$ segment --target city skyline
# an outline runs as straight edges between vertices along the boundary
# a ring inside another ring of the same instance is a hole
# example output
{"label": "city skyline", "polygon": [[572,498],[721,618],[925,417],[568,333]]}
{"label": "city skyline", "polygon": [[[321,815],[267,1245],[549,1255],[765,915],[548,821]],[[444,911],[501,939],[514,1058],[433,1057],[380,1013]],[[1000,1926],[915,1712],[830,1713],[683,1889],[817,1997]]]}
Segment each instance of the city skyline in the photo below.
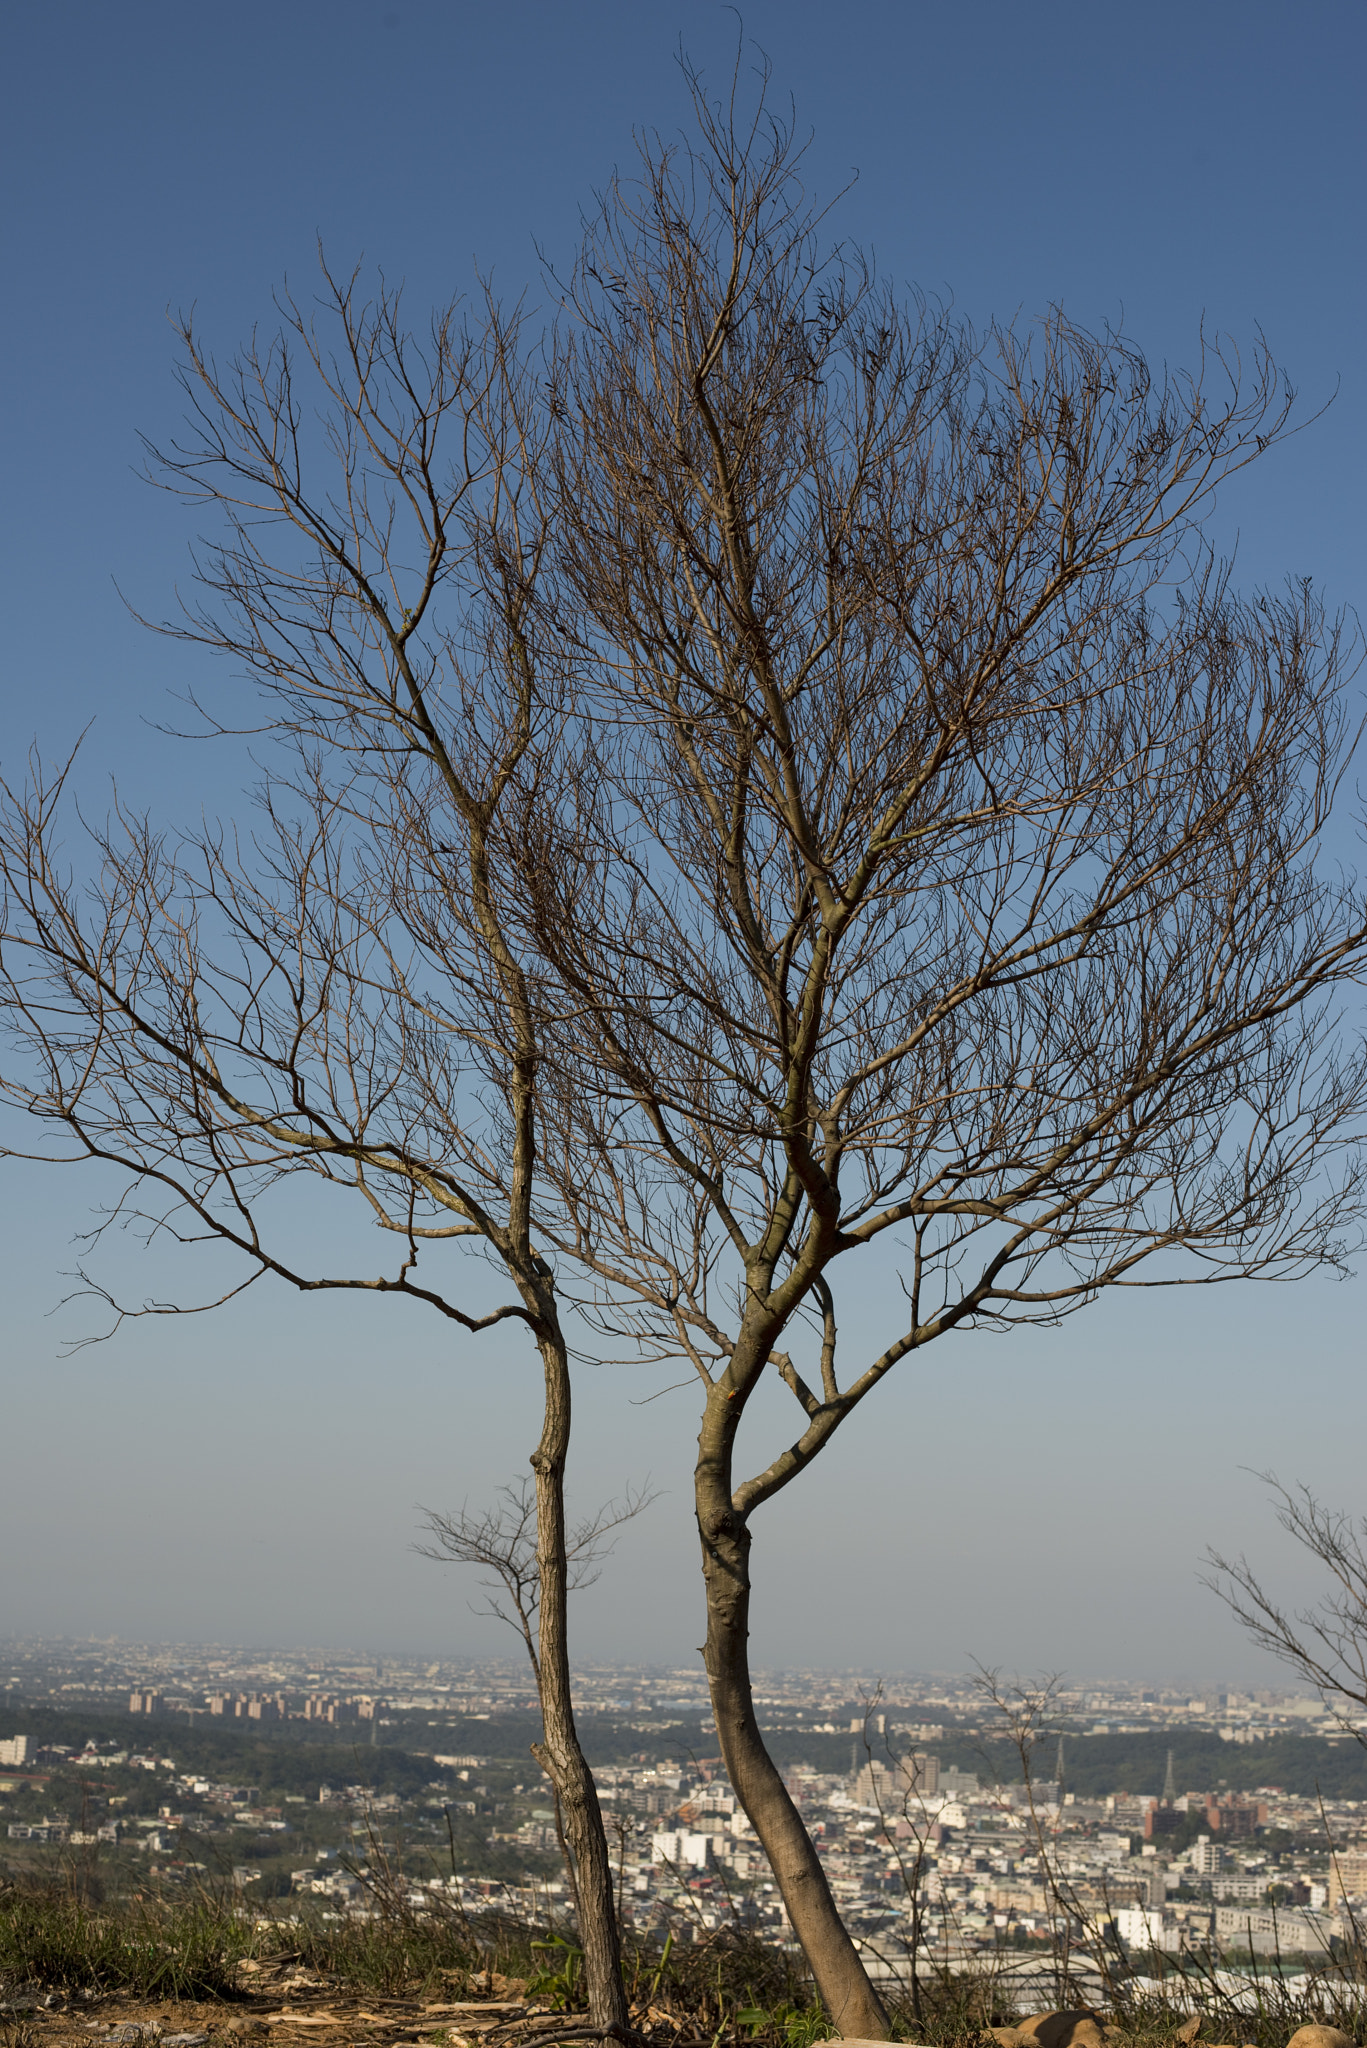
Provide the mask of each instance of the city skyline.
{"label": "city skyline", "polygon": [[[757,1693],[767,1735],[850,1925],[883,1981],[928,1962],[938,1976],[992,1966],[1029,1988],[1048,1972],[1065,1910],[1084,1988],[1120,1954],[1144,1986],[1145,1957],[1187,1954],[1230,1967],[1268,1953],[1314,1970],[1349,1935],[1367,1888],[1367,1774],[1360,1745],[1315,1701],[1271,1690],[1198,1699],[1161,1687],[1063,1685],[1045,1701],[966,1676],[893,1676],[875,1697],[851,1689],[851,1673],[762,1673]],[[553,1813],[527,1747],[538,1727],[534,1690],[516,1666],[328,1658],[314,1649],[264,1653],[232,1646],[0,1643],[0,1809],[9,1864],[38,1879],[75,1853],[89,1859],[106,1888],[219,1884],[263,1910],[367,1921],[399,1857],[408,1909],[426,1920],[493,1912],[556,1913],[567,1900]],[[579,1711],[599,1802],[609,1820],[623,1923],[660,1940],[684,1927],[735,1927],[782,1947],[793,1931],[770,1864],[711,1744],[705,1691],[690,1670],[613,1666],[580,1672]]]}
{"label": "city skyline", "polygon": [[[130,1713],[154,1712],[136,1703],[144,1691],[159,1712],[175,1713],[188,1677],[191,1711],[222,1717],[225,1701],[289,1693],[293,1701],[335,1696],[343,1680],[349,1681],[351,1703],[382,1698],[402,1709],[427,1703],[403,1699],[401,1687],[429,1689],[489,1705],[517,1700],[529,1711],[537,1702],[524,1655],[472,1657],[422,1651],[382,1652],[358,1643],[343,1645],[124,1639],[112,1634],[88,1638],[0,1634],[0,1708],[17,1698],[82,1706],[95,1697],[120,1709],[131,1692]],[[1180,1673],[1152,1674],[1138,1680],[1097,1673],[997,1674],[1004,1685],[1046,1684],[1061,1720],[1103,1712],[1141,1716],[1127,1732],[1188,1722],[1228,1723],[1342,1730],[1344,1715],[1356,1725],[1355,1710],[1332,1711],[1301,1680],[1247,1687],[1213,1684],[1197,1699]],[[971,1718],[992,1718],[982,1671],[810,1665],[754,1667],[757,1704],[790,1707],[815,1700],[811,1714],[864,1695],[870,1715],[883,1718],[918,1702],[947,1704]],[[582,1706],[619,1709],[658,1696],[669,1706],[686,1702],[711,1713],[702,1665],[640,1660],[574,1658],[573,1665]],[[51,1674],[98,1664],[103,1677],[53,1683]],[[26,1690],[19,1666],[48,1675]],[[315,1718],[301,1706],[296,1718]]]}

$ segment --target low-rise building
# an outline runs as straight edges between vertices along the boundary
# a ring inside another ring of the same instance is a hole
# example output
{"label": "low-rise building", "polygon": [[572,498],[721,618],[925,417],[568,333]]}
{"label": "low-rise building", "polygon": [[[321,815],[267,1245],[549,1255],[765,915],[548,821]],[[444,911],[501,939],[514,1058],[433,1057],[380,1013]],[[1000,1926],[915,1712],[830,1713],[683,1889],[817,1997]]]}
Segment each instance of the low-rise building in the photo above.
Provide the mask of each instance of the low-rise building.
{"label": "low-rise building", "polygon": [[1215,1933],[1218,1944],[1225,1949],[1246,1949],[1256,1954],[1330,1953],[1332,1939],[1339,1933],[1338,1920],[1309,1908],[1283,1908],[1224,1905],[1215,1907]]}

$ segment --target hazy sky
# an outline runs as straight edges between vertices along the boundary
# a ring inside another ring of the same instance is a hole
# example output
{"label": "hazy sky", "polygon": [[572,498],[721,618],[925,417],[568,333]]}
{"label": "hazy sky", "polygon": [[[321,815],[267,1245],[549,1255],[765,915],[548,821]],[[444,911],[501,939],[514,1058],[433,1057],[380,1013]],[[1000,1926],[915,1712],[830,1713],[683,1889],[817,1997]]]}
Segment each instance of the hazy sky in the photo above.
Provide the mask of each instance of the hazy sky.
{"label": "hazy sky", "polygon": [[[735,54],[736,16],[713,4],[239,0],[233,6],[28,0],[7,17],[4,96],[4,658],[0,761],[12,776],[35,738],[54,755],[91,720],[82,786],[101,804],[104,774],[175,819],[232,811],[236,764],[156,735],[194,662],[133,626],[115,593],[162,614],[185,577],[194,515],[137,482],[138,432],[167,439],[179,412],[166,310],[189,307],[222,354],[271,317],[274,286],[309,289],[318,235],[337,267],[361,258],[406,281],[413,311],[491,270],[502,293],[539,292],[534,245],[568,258],[579,214],[645,125],[673,132],[685,118],[678,43],[722,84]],[[873,248],[884,275],[952,298],[970,318],[1032,316],[1058,300],[1084,325],[1120,321],[1159,362],[1192,363],[1203,324],[1248,346],[1260,326],[1312,411],[1339,390],[1329,414],[1225,497],[1218,521],[1247,581],[1312,572],[1334,602],[1362,603],[1366,395],[1361,94],[1367,22],[1360,0],[1096,5],[760,0],[743,18],[813,137],[810,189],[839,200],[834,231]],[[1127,1295],[1050,1332],[939,1345],[881,1391],[803,1485],[757,1523],[755,1655],[759,1662],[962,1668],[969,1655],[1018,1668],[1268,1680],[1196,1577],[1204,1546],[1248,1547],[1293,1594],[1311,1591],[1247,1469],[1268,1468],[1362,1510],[1363,1285]],[[62,1339],[91,1326],[82,1307],[59,1308],[96,1181],[0,1161],[4,1264],[0,1628],[500,1653],[511,1647],[466,1608],[473,1589],[412,1554],[418,1504],[476,1503],[524,1467],[536,1431],[536,1379],[517,1338],[462,1339],[407,1308],[257,1292],[218,1317],[137,1323],[110,1344],[64,1359]],[[690,1505],[695,1396],[687,1389],[643,1401],[669,1378],[605,1366],[581,1374],[575,1492],[584,1505],[649,1472],[665,1491],[580,1606],[578,1645],[587,1655],[686,1659],[703,1630]],[[138,1295],[171,1287],[127,1245],[109,1267]]]}

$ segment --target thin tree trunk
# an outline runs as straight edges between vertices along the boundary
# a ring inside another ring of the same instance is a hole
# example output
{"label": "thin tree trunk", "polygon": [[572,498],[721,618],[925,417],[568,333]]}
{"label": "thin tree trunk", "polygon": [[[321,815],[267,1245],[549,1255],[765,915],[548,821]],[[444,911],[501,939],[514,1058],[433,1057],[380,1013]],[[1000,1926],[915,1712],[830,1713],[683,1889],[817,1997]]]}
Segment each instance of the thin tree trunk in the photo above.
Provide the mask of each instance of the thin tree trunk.
{"label": "thin tree trunk", "polygon": [[762,1739],[755,1716],[748,1663],[749,1559],[751,1540],[747,1523],[732,1510],[728,1490],[718,1486],[717,1461],[704,1450],[697,1472],[697,1500],[707,1598],[706,1668],[721,1749],[731,1784],[768,1857],[795,1935],[800,1943],[832,2022],[841,2036],[882,2040],[890,2034],[888,2017],[839,1914],[810,1836]]}
{"label": "thin tree trunk", "polygon": [[591,2022],[605,2030],[627,2030],[628,2018],[613,1893],[613,1877],[602,1816],[592,1775],[578,1738],[571,1700],[567,1618],[568,1577],[564,1499],[564,1473],[570,1435],[571,1407],[569,1373],[564,1347],[557,1332],[540,1340],[546,1381],[542,1437],[531,1461],[536,1480],[539,1584],[539,1681],[544,1740],[535,1751],[557,1790],[575,1873],[579,1925]]}

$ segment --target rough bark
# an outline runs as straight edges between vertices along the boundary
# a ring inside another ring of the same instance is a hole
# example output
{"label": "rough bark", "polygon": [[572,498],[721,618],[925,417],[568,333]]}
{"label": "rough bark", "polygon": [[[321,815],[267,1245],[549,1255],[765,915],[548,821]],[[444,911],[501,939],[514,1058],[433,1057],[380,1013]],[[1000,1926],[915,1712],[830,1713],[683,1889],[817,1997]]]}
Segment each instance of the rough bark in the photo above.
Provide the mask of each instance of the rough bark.
{"label": "rough bark", "polygon": [[570,1441],[571,1386],[564,1345],[557,1332],[540,1340],[546,1382],[543,1433],[531,1461],[536,1478],[539,1585],[539,1685],[545,1742],[535,1748],[557,1791],[575,1874],[580,1933],[591,2022],[605,2031],[626,2030],[628,2019],[608,1846],[592,1774],[580,1744],[572,1706],[568,1644],[567,1604],[569,1585],[563,1475]]}
{"label": "rough bark", "polygon": [[786,1909],[830,2017],[840,2036],[885,2040],[890,2032],[888,2017],[840,1916],[812,1841],[779,1772],[765,1746],[755,1716],[748,1660],[751,1536],[746,1517],[734,1510],[730,1488],[731,1419],[712,1402],[703,1426],[695,1484],[707,1603],[706,1669],[722,1755],[733,1788],[768,1857]]}

